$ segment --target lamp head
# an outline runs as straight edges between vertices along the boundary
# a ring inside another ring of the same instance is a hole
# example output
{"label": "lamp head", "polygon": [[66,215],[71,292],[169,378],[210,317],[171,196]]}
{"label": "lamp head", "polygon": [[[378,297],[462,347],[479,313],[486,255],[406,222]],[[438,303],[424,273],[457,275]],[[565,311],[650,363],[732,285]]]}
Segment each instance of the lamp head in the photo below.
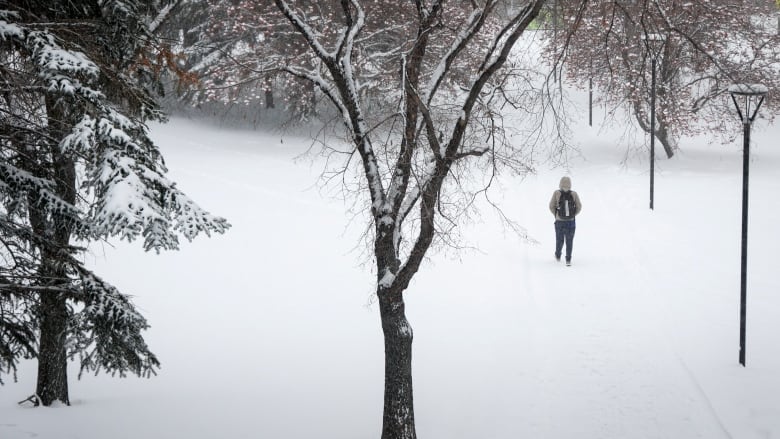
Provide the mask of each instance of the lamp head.
{"label": "lamp head", "polygon": [[650,33],[648,34],[644,34],[641,38],[648,50],[652,53],[654,57],[658,56],[664,45],[667,38],[662,34],[656,33]]}
{"label": "lamp head", "polygon": [[[763,102],[765,97],[768,92],[768,88],[761,84],[734,84],[727,89],[731,96],[741,120],[745,124],[751,123],[755,118],[759,109]],[[738,98],[743,101],[744,109],[744,114],[740,104]],[[751,107],[755,107],[754,108],[751,115]]]}
{"label": "lamp head", "polygon": [[728,87],[728,92],[733,96],[750,96],[761,97],[765,96],[768,92],[768,88],[761,84],[735,84]]}

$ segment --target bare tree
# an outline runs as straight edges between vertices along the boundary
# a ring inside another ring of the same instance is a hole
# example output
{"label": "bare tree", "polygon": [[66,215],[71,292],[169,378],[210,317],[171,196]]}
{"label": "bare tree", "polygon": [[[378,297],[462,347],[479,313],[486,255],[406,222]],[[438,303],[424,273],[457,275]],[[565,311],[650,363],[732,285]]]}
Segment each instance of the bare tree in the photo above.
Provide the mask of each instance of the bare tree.
{"label": "bare tree", "polygon": [[[316,61],[301,65],[290,58],[277,69],[314,84],[339,112],[353,150],[359,157],[363,193],[367,195],[372,225],[373,249],[377,273],[376,289],[385,344],[385,389],[382,438],[415,439],[411,362],[413,333],[405,314],[404,294],[433,243],[455,224],[464,204],[454,204],[453,198],[479,162],[487,163],[490,170],[502,163],[521,173],[527,168],[518,158],[522,153],[501,136],[501,120],[494,107],[505,91],[507,78],[500,74],[515,44],[540,11],[545,0],[528,0],[509,16],[498,14],[499,0],[472,1],[468,3],[468,13],[460,14],[464,2],[448,2],[441,0],[400,2],[398,8],[412,8],[413,16],[409,34],[365,33],[366,23],[378,20],[377,16],[366,16],[369,6],[358,0],[341,0],[339,14],[330,24],[328,33],[320,32],[292,1],[275,0],[275,4],[306,43],[308,55]],[[389,42],[394,52],[396,78],[386,86],[397,98],[397,105],[385,118],[367,110],[369,100],[361,89],[373,73],[372,62],[386,55]],[[459,68],[464,60],[477,58],[478,62]],[[372,44],[381,37],[383,44]]]}
{"label": "bare tree", "polygon": [[[723,105],[730,103],[721,98],[731,83],[763,83],[773,90],[780,88],[780,75],[776,74],[780,61],[780,37],[774,28],[773,16],[776,12],[773,0],[731,0],[678,2],[673,0],[619,0],[612,2],[593,3],[583,10],[577,2],[562,2],[563,20],[572,25],[553,37],[558,40],[549,47],[549,56],[556,62],[565,58],[568,77],[583,88],[591,79],[612,108],[621,112],[627,105],[642,131],[650,133],[651,62],[654,55],[657,60],[657,137],[669,158],[673,156],[680,136],[721,132],[732,127],[723,118],[734,119]],[[768,115],[777,114],[777,101],[770,99],[767,103]],[[660,47],[654,49],[648,42],[657,36],[662,42]]]}
{"label": "bare tree", "polygon": [[[329,104],[319,105],[322,96],[310,81],[284,74],[274,67],[281,63],[290,63],[310,69],[318,64],[318,58],[275,5],[273,0],[239,0],[228,2],[217,0],[198,0],[179,10],[182,24],[190,24],[189,20],[196,15],[188,11],[209,10],[209,14],[202,14],[198,24],[183,32],[182,49],[187,55],[187,70],[199,78],[197,85],[184,94],[183,98],[209,108],[223,105],[233,113],[257,112],[253,119],[273,108],[294,123],[332,117],[333,111]],[[362,57],[364,64],[360,91],[369,112],[392,108],[398,97],[392,81],[397,77],[399,55],[410,48],[417,13],[412,1],[376,0],[364,4],[366,21],[357,43],[360,51],[370,51],[371,57]],[[334,40],[341,30],[332,23],[340,21],[341,7],[340,0],[328,0],[313,2],[297,2],[298,11],[323,40]],[[456,32],[457,25],[471,14],[472,6],[467,2],[453,2],[437,28],[439,34]],[[479,56],[464,53],[456,61],[459,65],[479,63]],[[433,42],[426,52],[445,52],[449,47]],[[497,20],[488,20],[486,27],[497,25]],[[453,74],[469,70],[456,68]],[[475,35],[478,40],[488,33]]]}

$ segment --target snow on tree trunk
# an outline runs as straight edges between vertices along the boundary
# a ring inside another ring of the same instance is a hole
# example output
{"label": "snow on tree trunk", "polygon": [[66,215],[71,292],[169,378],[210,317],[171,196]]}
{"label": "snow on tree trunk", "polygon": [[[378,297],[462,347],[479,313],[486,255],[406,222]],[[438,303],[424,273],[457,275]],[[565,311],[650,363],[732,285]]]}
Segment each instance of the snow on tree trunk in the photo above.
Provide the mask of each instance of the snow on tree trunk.
{"label": "snow on tree trunk", "polygon": [[385,357],[384,402],[382,439],[416,439],[414,418],[411,363],[412,357],[412,346],[413,336],[411,327],[405,315],[405,307],[401,293],[385,293],[379,292],[380,312],[384,339]]}

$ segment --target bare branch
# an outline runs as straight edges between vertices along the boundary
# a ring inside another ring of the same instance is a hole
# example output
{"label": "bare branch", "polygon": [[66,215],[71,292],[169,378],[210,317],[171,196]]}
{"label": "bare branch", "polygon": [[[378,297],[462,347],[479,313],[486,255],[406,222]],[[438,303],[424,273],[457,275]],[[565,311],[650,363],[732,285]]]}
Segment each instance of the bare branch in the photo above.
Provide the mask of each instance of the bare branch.
{"label": "bare branch", "polygon": [[293,11],[286,1],[282,0],[273,0],[279,9],[296,29],[304,38],[309,46],[316,55],[318,57],[324,60],[335,61],[335,54],[328,52],[318,39],[314,30],[310,27],[306,21]]}

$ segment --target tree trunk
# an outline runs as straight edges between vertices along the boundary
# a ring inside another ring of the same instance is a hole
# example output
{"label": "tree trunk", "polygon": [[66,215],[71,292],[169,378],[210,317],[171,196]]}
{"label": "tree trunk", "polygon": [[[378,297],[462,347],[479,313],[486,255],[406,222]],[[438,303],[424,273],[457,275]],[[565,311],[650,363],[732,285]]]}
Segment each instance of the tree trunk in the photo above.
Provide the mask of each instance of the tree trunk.
{"label": "tree trunk", "polygon": [[663,56],[659,57],[659,77],[662,85],[657,88],[657,96],[656,103],[660,111],[656,111],[657,126],[656,137],[661,143],[668,158],[672,158],[677,148],[677,141],[670,129],[670,122],[667,116],[667,112],[663,111],[667,106],[669,101],[667,98],[668,88],[662,84],[675,84],[677,75],[676,71],[665,61],[672,57],[672,42],[664,46],[666,48]]}
{"label": "tree trunk", "polygon": [[413,333],[405,315],[405,307],[401,292],[379,291],[380,310],[385,346],[385,382],[382,439],[416,439],[413,404],[412,379],[411,366]]}
{"label": "tree trunk", "polygon": [[[40,293],[39,319],[40,323],[40,337],[38,357],[38,373],[36,391],[40,403],[47,407],[56,401],[69,405],[67,374],[67,342],[69,312],[66,294],[49,290]],[[30,220],[34,231],[40,236],[46,236],[48,243],[41,251],[41,259],[40,272],[44,285],[62,287],[67,285],[68,281],[66,268],[63,264],[62,257],[70,251],[69,243],[72,232],[72,224],[58,215],[41,211],[34,207],[30,209]],[[75,204],[76,196],[76,172],[74,160],[62,153],[59,144],[52,144],[49,157],[40,157],[42,167],[51,170],[57,193],[66,203]],[[67,108],[53,96],[49,95],[46,99],[46,108],[49,125],[50,134],[53,139],[62,139],[68,131],[69,124],[76,116],[71,108]]]}
{"label": "tree trunk", "polygon": [[303,106],[303,116],[309,117],[315,115],[316,103],[316,92],[315,85],[309,81],[305,81],[303,88],[303,94],[300,98],[306,102]]}
{"label": "tree trunk", "polygon": [[68,312],[66,300],[63,294],[50,292],[43,292],[40,297],[40,318],[41,322],[39,351],[38,356],[38,372],[36,392],[40,403],[45,406],[49,406],[56,401],[69,405],[66,344]]}
{"label": "tree trunk", "polygon": [[[42,405],[49,406],[56,400],[69,405],[67,374],[67,355],[66,346],[69,312],[65,294],[53,291],[42,291],[40,295],[39,317],[40,321],[40,338],[38,358],[38,372],[36,392]],[[61,261],[63,255],[69,251],[69,242],[72,231],[72,227],[56,217],[46,218],[39,212],[35,212],[32,217],[38,233],[47,236],[50,241],[49,248],[43,249],[40,273],[46,286],[66,286],[68,282],[66,270]],[[75,166],[73,161],[55,152],[54,168],[58,195],[71,204],[75,202]]]}
{"label": "tree trunk", "polygon": [[673,136],[669,133],[667,124],[663,118],[657,118],[656,127],[656,137],[662,145],[668,159],[673,157],[676,146]]}
{"label": "tree trunk", "polygon": [[270,83],[266,83],[265,86],[264,94],[265,100],[265,108],[267,109],[271,109],[275,108],[274,97],[273,91]]}
{"label": "tree trunk", "polygon": [[[670,135],[663,117],[656,117],[656,124],[655,137],[661,144],[666,154],[667,158],[673,158],[675,147],[674,141]],[[646,133],[650,134],[649,116],[646,117],[641,110],[642,103],[635,99],[633,103],[634,109],[633,113],[641,129]]]}

